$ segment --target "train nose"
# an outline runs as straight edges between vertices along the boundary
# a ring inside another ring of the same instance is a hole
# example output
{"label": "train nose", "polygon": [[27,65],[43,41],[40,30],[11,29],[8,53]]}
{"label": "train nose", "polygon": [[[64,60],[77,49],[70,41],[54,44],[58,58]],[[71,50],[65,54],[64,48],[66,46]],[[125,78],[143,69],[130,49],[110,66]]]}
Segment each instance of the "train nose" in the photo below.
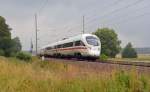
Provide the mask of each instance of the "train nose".
{"label": "train nose", "polygon": [[99,57],[100,53],[101,52],[95,51],[97,52],[92,52],[92,56],[94,56]]}
{"label": "train nose", "polygon": [[100,56],[100,52],[99,48],[92,48],[90,52],[91,55],[94,56],[99,57]]}

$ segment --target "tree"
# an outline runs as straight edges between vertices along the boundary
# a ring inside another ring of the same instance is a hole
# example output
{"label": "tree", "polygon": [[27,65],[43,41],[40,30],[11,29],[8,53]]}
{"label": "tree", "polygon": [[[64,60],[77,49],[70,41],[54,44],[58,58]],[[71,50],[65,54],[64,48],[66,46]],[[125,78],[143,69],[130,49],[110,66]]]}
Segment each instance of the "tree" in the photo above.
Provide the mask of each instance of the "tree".
{"label": "tree", "polygon": [[6,20],[1,16],[0,17],[0,48],[1,52],[0,50],[1,54],[2,55],[7,56],[11,56],[13,52],[14,53],[17,53],[15,52],[20,51],[21,47],[20,48],[21,45],[19,39],[20,38],[11,39],[11,31],[10,33],[11,28],[8,28],[10,27],[6,24]]}
{"label": "tree", "polygon": [[5,19],[1,16],[0,17],[0,39],[6,37],[10,38],[11,40],[11,33],[10,32],[11,28],[9,28],[9,27],[6,23]]}
{"label": "tree", "polygon": [[1,48],[0,51],[0,56],[4,56],[4,52]]}
{"label": "tree", "polygon": [[9,56],[9,54],[8,50],[10,50],[11,46],[12,42],[11,44],[11,35],[10,30],[11,30],[7,24],[6,23],[5,19],[1,16],[0,17],[0,46],[1,52],[2,50],[5,56]]}
{"label": "tree", "polygon": [[13,48],[14,52],[18,52],[21,51],[22,48],[21,43],[19,37],[15,37],[13,40],[12,38],[13,42]]}
{"label": "tree", "polygon": [[137,53],[135,49],[133,47],[131,43],[128,43],[124,49],[123,49],[122,53],[122,57],[125,58],[137,58]]}
{"label": "tree", "polygon": [[3,44],[0,44],[0,48],[4,51],[4,56],[8,56],[6,57],[11,56],[13,50],[12,49],[13,44],[12,40],[6,37],[4,37],[0,42],[1,43]]}
{"label": "tree", "polygon": [[101,50],[101,54],[104,54],[110,57],[115,57],[117,53],[118,54],[120,51],[121,47],[120,46],[121,42],[122,41],[118,40],[118,36],[117,35],[113,29],[105,28],[100,29],[98,28],[96,32],[94,34],[98,36],[100,38],[101,42],[101,48],[102,46]]}

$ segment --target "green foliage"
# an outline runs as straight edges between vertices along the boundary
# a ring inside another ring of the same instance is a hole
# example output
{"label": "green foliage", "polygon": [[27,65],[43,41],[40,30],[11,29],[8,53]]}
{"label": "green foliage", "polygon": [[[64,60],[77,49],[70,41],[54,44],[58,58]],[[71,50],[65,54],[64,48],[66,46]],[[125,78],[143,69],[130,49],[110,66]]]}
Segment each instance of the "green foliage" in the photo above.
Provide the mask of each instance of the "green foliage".
{"label": "green foliage", "polygon": [[32,57],[30,53],[24,52],[18,52],[16,56],[16,58],[19,58],[17,59],[28,61],[32,59]]}
{"label": "green foliage", "polygon": [[17,37],[13,39],[11,39],[11,35],[10,30],[11,30],[7,24],[6,23],[5,19],[4,18],[0,16],[0,49],[3,50],[4,54],[4,56],[8,56],[7,57],[15,55],[13,54],[16,53],[21,50],[21,46],[19,38]]}
{"label": "green foliage", "polygon": [[[123,71],[119,71],[121,72],[117,73],[116,80],[117,83],[121,86],[125,88],[129,88],[130,86],[130,76]],[[127,91],[127,90],[126,89],[126,91]]]}
{"label": "green foliage", "polygon": [[123,49],[122,53],[122,57],[125,58],[137,58],[137,53],[135,49],[133,48],[131,43],[128,43],[124,49]]}
{"label": "green foliage", "polygon": [[108,58],[109,57],[104,54],[101,54],[99,58],[101,61],[106,61]]}
{"label": "green foliage", "polygon": [[4,52],[1,48],[0,51],[0,56],[4,56]]}
{"label": "green foliage", "polygon": [[14,37],[16,38],[12,39],[13,43],[13,47],[12,47],[14,52],[18,52],[21,51],[22,48],[21,43],[19,37]]}
{"label": "green foliage", "polygon": [[6,23],[5,19],[1,16],[0,17],[0,39],[4,37],[9,37],[7,38],[11,39],[11,35],[10,31],[11,29],[9,27]]}
{"label": "green foliage", "polygon": [[13,41],[7,37],[0,39],[0,43],[2,43],[4,44],[0,44],[0,48],[4,51],[4,55],[8,57],[9,56],[11,56],[11,54],[13,51],[12,47],[13,45]]}
{"label": "green foliage", "polygon": [[94,34],[98,36],[99,37],[101,41],[101,45],[102,49],[101,48],[101,53],[106,55],[110,57],[115,57],[117,53],[118,54],[119,53],[121,48],[120,45],[121,41],[118,40],[118,36],[117,35],[113,29],[105,28],[101,28],[103,29],[97,29],[97,30]]}

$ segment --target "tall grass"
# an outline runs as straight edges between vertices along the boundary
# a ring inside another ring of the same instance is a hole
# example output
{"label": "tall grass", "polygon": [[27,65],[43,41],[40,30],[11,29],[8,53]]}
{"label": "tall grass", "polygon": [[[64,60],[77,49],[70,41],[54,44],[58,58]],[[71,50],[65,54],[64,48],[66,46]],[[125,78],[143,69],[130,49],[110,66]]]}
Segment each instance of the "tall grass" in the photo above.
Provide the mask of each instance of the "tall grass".
{"label": "tall grass", "polygon": [[[100,72],[88,69],[83,70],[85,69],[83,67],[75,66],[76,65],[60,62],[53,62],[55,61],[47,62],[43,62],[35,58],[34,57],[33,62],[28,63],[12,58],[6,59],[8,58],[0,57],[0,92],[150,92],[150,76],[148,75],[139,75],[134,69],[128,72],[121,70],[115,70],[112,72]],[[84,71],[87,70],[86,72]]]}

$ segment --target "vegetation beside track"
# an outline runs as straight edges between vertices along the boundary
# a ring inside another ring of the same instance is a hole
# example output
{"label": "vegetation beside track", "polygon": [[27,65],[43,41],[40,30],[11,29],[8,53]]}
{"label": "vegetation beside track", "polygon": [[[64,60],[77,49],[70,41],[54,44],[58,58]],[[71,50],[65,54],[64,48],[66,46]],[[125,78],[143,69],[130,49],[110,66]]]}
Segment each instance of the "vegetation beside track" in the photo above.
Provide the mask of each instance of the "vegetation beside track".
{"label": "vegetation beside track", "polygon": [[3,92],[150,92],[150,74],[138,74],[136,70],[132,69],[133,70],[126,72],[128,71],[119,70],[115,69],[110,72],[111,71],[105,72],[107,71],[100,70],[96,67],[90,67],[90,65],[83,65],[85,64],[80,65],[80,62],[74,63],[69,63],[53,61],[49,61],[49,62],[45,61],[41,61],[35,57],[29,62],[20,61],[20,60],[14,58],[10,58],[0,57],[0,91]]}
{"label": "vegetation beside track", "polygon": [[133,62],[131,61],[138,62],[149,62],[150,64],[150,54],[138,54],[138,57],[136,58],[121,58],[121,55],[120,54],[115,57],[117,58],[111,58],[107,60],[118,61],[130,61]]}

